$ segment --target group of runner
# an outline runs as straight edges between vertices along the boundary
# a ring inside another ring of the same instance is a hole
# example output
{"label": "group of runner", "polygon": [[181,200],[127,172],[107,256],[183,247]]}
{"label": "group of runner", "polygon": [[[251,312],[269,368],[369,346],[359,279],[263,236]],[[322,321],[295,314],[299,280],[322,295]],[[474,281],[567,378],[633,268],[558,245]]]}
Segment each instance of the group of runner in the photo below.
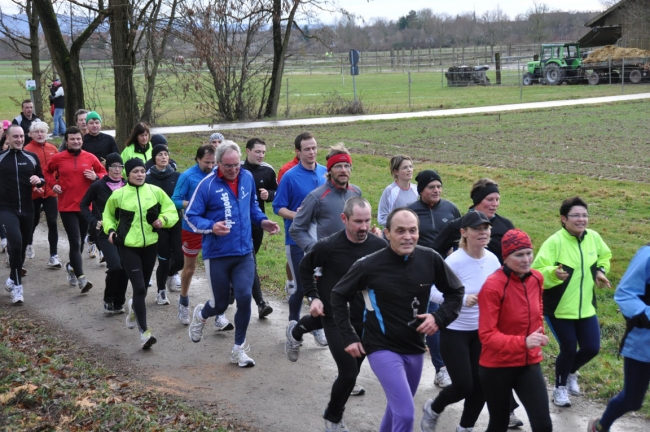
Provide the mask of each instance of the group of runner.
{"label": "group of runner", "polygon": [[[102,311],[108,315],[127,312],[126,325],[138,329],[143,350],[158,342],[147,322],[145,300],[156,262],[157,304],[169,304],[168,291],[180,289],[176,315],[194,343],[201,341],[207,320],[214,316],[217,331],[235,330],[230,361],[241,367],[255,366],[246,337],[254,298],[261,319],[274,311],[262,296],[256,259],[265,231],[276,235],[281,228],[265,216],[264,202],[272,202],[273,211],[284,219],[289,310],[284,353],[290,361],[297,362],[305,333],[311,333],[319,346],[328,346],[338,370],[323,417],[327,431],[347,431],[343,418],[347,397],[366,392],[355,382],[365,356],[384,389],[388,403],[379,431],[411,431],[416,420],[413,399],[419,384],[427,345],[442,392],[424,404],[421,431],[434,431],[445,406],[462,400],[466,402],[456,431],[471,431],[486,401],[490,415],[488,431],[501,431],[524,424],[515,415],[514,391],[526,409],[533,431],[552,431],[546,389],[540,367],[542,347],[549,343],[541,322],[544,318],[560,346],[552,401],[563,408],[571,405],[569,394],[580,394],[577,370],[598,354],[600,340],[594,285],[607,286],[611,252],[598,234],[588,228],[587,203],[577,197],[564,200],[559,211],[562,228],[545,242],[534,260],[530,238],[497,212],[501,198],[496,182],[480,178],[471,188],[472,207],[463,217],[454,204],[442,198],[442,177],[434,170],[421,171],[414,184],[412,159],[399,154],[389,162],[394,181],[381,196],[378,212],[383,231],[371,224],[372,209],[359,187],[351,184],[352,154],[341,144],[330,147],[326,167],[317,163],[318,144],[312,133],[304,132],[294,139],[295,157],[277,174],[264,160],[267,145],[259,137],[247,141],[245,159],[238,145],[215,132],[195,153],[196,164],[180,174],[163,136],[152,136],[147,125],[137,124],[121,155],[113,138],[101,132],[101,117],[95,112],[77,111],[76,126],[67,128],[60,151],[46,141],[48,125],[35,119],[29,125],[30,146],[25,146],[24,125],[11,125],[4,130],[8,149],[0,153],[0,219],[6,235],[10,276],[5,285],[15,303],[23,303],[24,259],[36,257],[32,237],[42,211],[47,215],[50,268],[65,268],[68,282],[85,294],[94,286],[83,273],[82,253],[85,242],[107,267]],[[601,419],[590,422],[589,431],[606,431],[622,413],[639,408],[650,380],[648,344],[650,308],[644,296],[633,294],[650,284],[650,257],[644,248],[638,253],[615,294],[629,323],[623,347],[626,377],[624,391],[614,399]],[[189,288],[201,250],[212,297],[190,310]],[[70,247],[69,260],[62,266],[57,254],[56,212],[61,216]],[[234,301],[237,307],[233,327],[224,314]],[[301,316],[304,298],[309,304],[309,313]],[[132,286],[132,298],[126,301],[128,280]]]}

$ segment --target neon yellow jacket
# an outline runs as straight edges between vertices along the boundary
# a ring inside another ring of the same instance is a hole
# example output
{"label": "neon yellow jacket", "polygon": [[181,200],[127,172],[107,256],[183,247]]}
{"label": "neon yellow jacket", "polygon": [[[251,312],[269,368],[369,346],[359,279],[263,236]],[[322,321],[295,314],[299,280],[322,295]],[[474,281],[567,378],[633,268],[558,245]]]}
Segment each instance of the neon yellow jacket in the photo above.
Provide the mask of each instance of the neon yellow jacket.
{"label": "neon yellow jacket", "polygon": [[[141,148],[139,144],[131,144],[125,147],[121,154],[121,157],[124,164],[129,160],[135,158],[140,158],[145,164],[151,159],[153,147],[149,141],[144,149]],[[126,172],[123,168],[122,176],[126,179]]]}
{"label": "neon yellow jacket", "polygon": [[[611,251],[596,231],[586,229],[581,241],[563,228],[555,233],[543,243],[532,265],[533,268],[541,272],[544,278],[544,315],[562,319],[577,319],[588,318],[596,314],[596,300],[594,288],[596,271],[601,268],[606,274],[610,268]],[[565,271],[569,273],[569,277],[564,281],[560,280],[556,275],[555,271],[560,263]]]}
{"label": "neon yellow jacket", "polygon": [[177,209],[167,194],[159,187],[145,183],[141,186],[136,186],[129,184],[113,192],[106,203],[103,214],[103,229],[106,234],[115,231],[118,238],[113,242],[130,247],[139,248],[148,246],[157,243],[158,236],[151,224],[158,218],[163,222],[162,228],[169,228],[176,224],[179,219]]}

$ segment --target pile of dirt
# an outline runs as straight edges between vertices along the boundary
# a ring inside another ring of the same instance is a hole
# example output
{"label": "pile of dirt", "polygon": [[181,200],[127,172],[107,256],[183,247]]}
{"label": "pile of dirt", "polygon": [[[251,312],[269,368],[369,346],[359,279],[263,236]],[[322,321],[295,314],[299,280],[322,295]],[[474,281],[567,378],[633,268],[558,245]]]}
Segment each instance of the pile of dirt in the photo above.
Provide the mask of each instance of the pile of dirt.
{"label": "pile of dirt", "polygon": [[644,50],[637,48],[622,48],[611,45],[608,45],[594,51],[582,63],[588,63],[603,62],[608,61],[611,57],[611,60],[618,60],[634,58],[650,57],[650,51]]}

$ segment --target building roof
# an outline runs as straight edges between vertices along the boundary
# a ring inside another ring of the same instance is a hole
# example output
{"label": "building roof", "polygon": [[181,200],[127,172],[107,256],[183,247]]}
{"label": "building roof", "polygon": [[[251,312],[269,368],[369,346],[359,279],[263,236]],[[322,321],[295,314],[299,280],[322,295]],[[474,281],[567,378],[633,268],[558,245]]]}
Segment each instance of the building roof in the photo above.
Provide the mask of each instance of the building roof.
{"label": "building roof", "polygon": [[591,27],[602,26],[606,17],[621,8],[621,7],[630,0],[622,0],[615,4],[586,23],[585,22],[585,27]]}
{"label": "building roof", "polygon": [[597,47],[616,44],[622,35],[622,25],[614,25],[612,26],[594,27],[587,33],[578,40],[578,42],[582,48],[586,48]]}

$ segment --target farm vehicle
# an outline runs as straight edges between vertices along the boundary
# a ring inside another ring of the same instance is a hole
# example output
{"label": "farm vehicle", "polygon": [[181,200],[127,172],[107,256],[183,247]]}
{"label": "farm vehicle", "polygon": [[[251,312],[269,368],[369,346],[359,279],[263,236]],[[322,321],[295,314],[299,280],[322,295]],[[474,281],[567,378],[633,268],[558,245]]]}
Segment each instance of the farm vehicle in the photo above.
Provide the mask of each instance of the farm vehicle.
{"label": "farm vehicle", "polygon": [[491,85],[490,81],[485,72],[489,69],[489,65],[471,66],[451,66],[445,74],[447,79],[448,87],[460,87],[476,85]]}
{"label": "farm vehicle", "polygon": [[[541,52],[538,59],[527,63],[527,69],[522,78],[522,84],[528,86],[536,83],[552,85],[559,85],[563,83],[572,84],[587,84],[596,85],[600,83],[616,83],[623,77],[628,82],[639,83],[650,78],[650,59],[646,57],[631,57],[623,58],[615,57],[603,58],[603,54],[595,58],[589,57],[583,60],[578,43],[568,43],[566,44],[542,44]],[[610,50],[616,49],[612,46]]]}

